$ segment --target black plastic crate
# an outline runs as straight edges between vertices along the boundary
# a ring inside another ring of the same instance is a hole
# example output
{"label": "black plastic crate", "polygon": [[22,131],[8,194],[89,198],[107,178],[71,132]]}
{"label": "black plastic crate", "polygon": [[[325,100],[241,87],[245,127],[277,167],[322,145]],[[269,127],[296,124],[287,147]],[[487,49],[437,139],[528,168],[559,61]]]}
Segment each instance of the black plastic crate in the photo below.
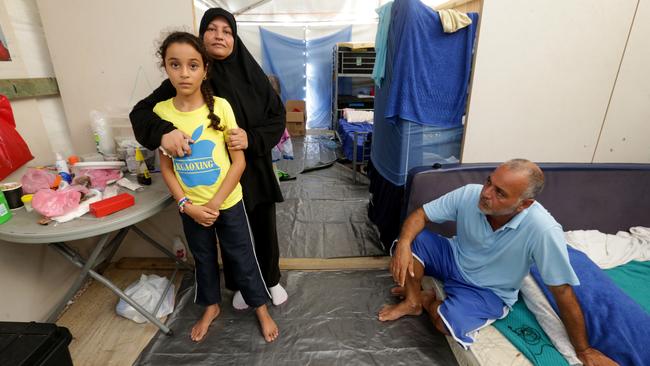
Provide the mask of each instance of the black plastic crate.
{"label": "black plastic crate", "polygon": [[31,323],[17,322],[0,322],[0,365],[5,366],[69,366],[73,365],[69,351],[68,346],[72,339],[72,337],[68,329],[63,327],[59,327],[55,324],[30,322]]}
{"label": "black plastic crate", "polygon": [[346,108],[363,109],[374,109],[374,98],[361,98],[354,96],[343,95],[339,95],[337,102],[337,108],[340,109]]}

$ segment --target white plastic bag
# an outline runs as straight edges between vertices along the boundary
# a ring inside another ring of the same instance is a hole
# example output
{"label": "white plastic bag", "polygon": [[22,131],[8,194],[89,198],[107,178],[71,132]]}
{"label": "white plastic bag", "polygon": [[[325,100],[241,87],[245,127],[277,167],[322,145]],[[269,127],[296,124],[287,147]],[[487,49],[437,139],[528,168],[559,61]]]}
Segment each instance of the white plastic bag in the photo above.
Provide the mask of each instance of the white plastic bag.
{"label": "white plastic bag", "polygon": [[[124,292],[136,302],[149,312],[153,312],[165,289],[169,282],[168,278],[155,275],[147,275],[143,274],[138,281],[128,286]],[[145,323],[147,319],[121,298],[116,307],[117,314],[138,323]],[[174,286],[172,285],[166,295],[156,315],[157,319],[163,317],[171,313],[174,307]]]}
{"label": "white plastic bag", "polygon": [[273,147],[272,151],[272,161],[275,162],[279,161],[281,159],[290,160],[294,159],[293,149],[293,145],[288,130],[285,128],[284,132],[280,140],[277,145]]}

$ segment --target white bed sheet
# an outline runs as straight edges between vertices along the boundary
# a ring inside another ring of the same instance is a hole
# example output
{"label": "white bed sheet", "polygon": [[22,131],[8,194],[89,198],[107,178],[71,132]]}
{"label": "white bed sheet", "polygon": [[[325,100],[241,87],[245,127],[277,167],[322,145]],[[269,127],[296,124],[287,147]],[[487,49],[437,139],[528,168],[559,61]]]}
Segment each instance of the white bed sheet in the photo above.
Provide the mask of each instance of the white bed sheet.
{"label": "white bed sheet", "polygon": [[[467,351],[450,336],[446,337],[451,349],[455,356],[460,366],[497,366],[501,365],[524,366],[528,366],[532,365],[528,359],[519,351],[494,327],[491,325],[480,330],[473,345]],[[436,296],[443,299],[446,297],[441,283],[436,279],[429,277],[425,277],[423,284],[423,288],[432,288],[436,291]]]}

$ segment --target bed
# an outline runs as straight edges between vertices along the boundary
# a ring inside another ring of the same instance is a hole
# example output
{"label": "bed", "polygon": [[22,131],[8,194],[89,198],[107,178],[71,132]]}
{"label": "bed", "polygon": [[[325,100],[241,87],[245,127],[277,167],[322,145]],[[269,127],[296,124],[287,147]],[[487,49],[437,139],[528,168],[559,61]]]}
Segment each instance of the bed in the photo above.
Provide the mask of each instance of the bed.
{"label": "bed", "polygon": [[356,122],[352,123],[343,118],[338,121],[337,133],[342,146],[343,153],[346,159],[352,161],[353,167],[353,179],[356,184],[356,176],[359,165],[363,165],[367,163],[370,157],[370,147],[373,128],[373,124],[368,122]]}
{"label": "bed", "polygon": [[337,132],[342,145],[343,154],[348,160],[359,163],[367,162],[370,155],[370,139],[372,135],[373,128],[373,124],[368,122],[359,122],[351,123],[342,118],[339,121]]}
{"label": "bed", "polygon": [[[610,234],[636,226],[650,227],[650,216],[647,211],[650,206],[650,164],[566,164],[540,164],[546,175],[546,187],[538,199],[549,211],[563,227],[565,231],[572,230],[591,229]],[[438,169],[426,167],[414,169],[410,172],[405,191],[405,204],[402,213],[403,217],[423,204],[442,195],[447,192],[468,183],[482,183],[487,175],[495,168],[497,164],[454,164],[445,165]],[[477,341],[469,350],[465,350],[452,339],[447,339],[460,365],[530,365],[530,361],[499,332],[492,325],[480,331]],[[445,223],[440,225],[432,223],[429,228],[447,236],[454,235],[455,228],[453,223]],[[434,287],[439,296],[444,296],[441,285],[434,279],[429,279],[428,286]]]}

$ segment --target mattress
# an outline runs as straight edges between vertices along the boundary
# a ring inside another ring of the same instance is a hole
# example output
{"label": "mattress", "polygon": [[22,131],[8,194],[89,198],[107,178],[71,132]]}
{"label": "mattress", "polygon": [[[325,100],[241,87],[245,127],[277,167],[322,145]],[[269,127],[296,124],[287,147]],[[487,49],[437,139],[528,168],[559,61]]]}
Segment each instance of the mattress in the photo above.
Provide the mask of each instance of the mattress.
{"label": "mattress", "polygon": [[[478,335],[474,344],[467,350],[458,344],[452,337],[448,336],[446,338],[449,345],[460,366],[506,365],[521,366],[528,366],[533,364],[493,326],[489,325],[479,331]],[[435,279],[430,277],[425,277],[423,284],[423,288],[433,288],[438,298],[446,298],[443,288],[442,283]]]}

